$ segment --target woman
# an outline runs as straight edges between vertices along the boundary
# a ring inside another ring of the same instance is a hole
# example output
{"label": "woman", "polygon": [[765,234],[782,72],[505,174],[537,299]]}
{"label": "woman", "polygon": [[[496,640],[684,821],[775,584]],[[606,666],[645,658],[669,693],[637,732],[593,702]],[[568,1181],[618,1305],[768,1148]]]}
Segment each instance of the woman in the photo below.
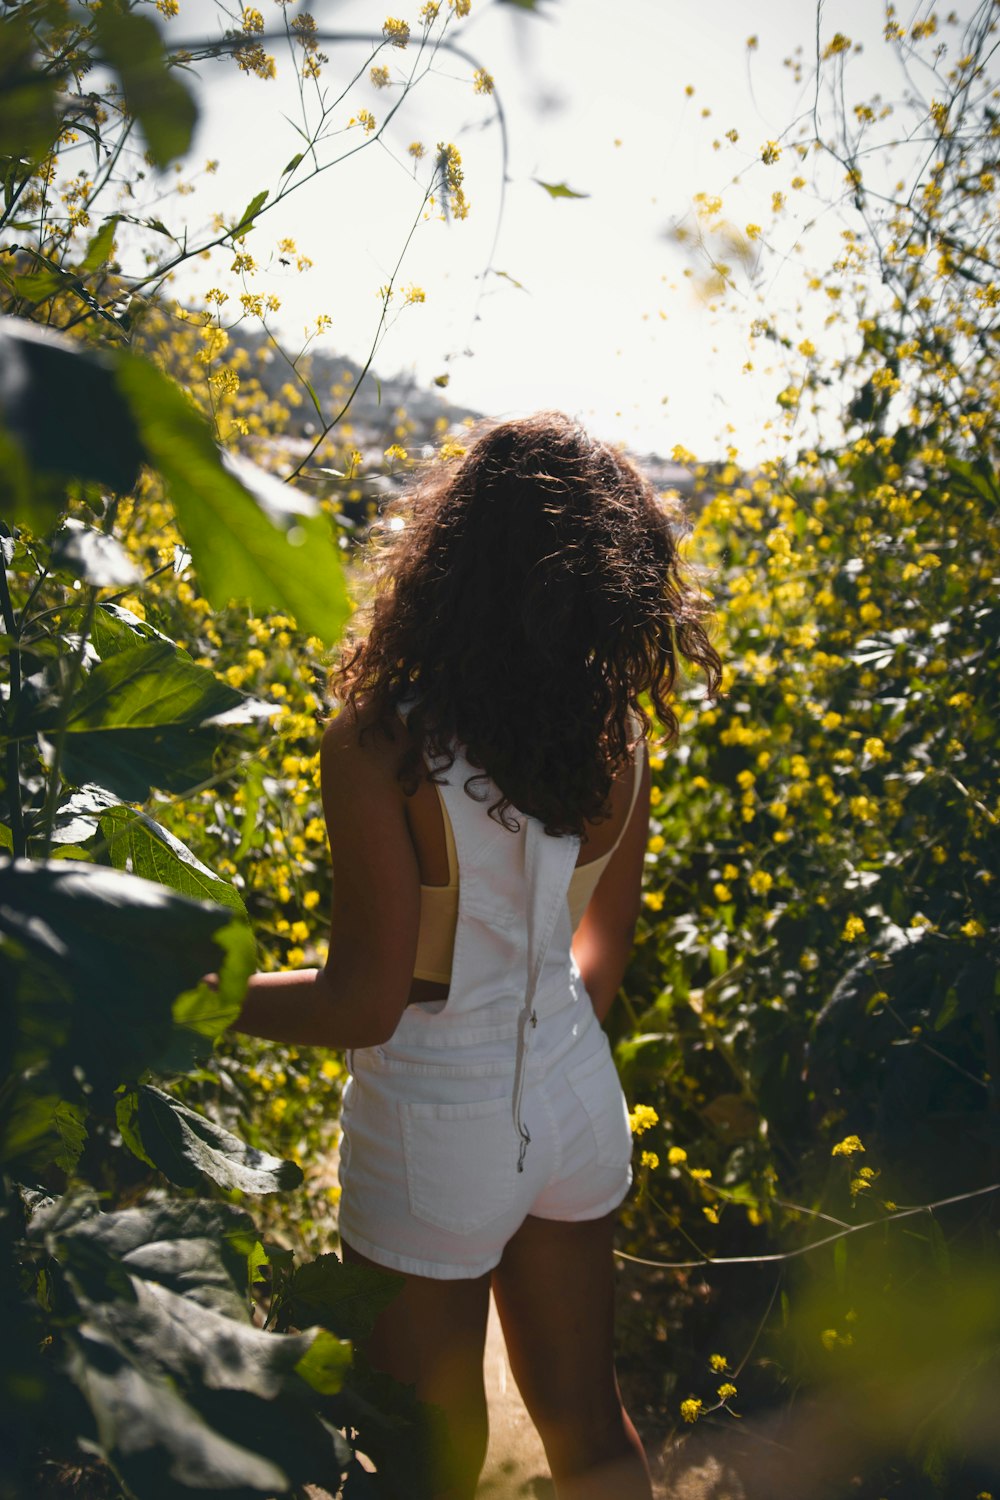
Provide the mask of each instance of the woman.
{"label": "woman", "polygon": [[649,1477],[641,1445],[619,1397],[613,1362],[613,1221],[631,1180],[627,1111],[601,1024],[621,983],[637,914],[649,814],[646,699],[672,738],[678,726],[667,699],[682,657],[702,668],[714,693],[721,666],[704,628],[709,601],[684,578],[670,524],[650,486],[629,461],[560,414],[545,413],[481,430],[460,462],[434,465],[388,513],[368,636],[347,653],[336,679],[344,707],[323,736],[321,781],[335,877],[329,958],[323,971],[254,976],[238,1028],[274,1039],[349,1049],[343,1113],[341,1234],[345,1259],[401,1272],[404,1288],[381,1317],[367,1352],[372,1362],[445,1410],[451,1445],[440,1461],[439,1492],[453,1500],[472,1497],[487,1445],[482,1353],[492,1285],[516,1381],[543,1440],[560,1500],[649,1497]]}

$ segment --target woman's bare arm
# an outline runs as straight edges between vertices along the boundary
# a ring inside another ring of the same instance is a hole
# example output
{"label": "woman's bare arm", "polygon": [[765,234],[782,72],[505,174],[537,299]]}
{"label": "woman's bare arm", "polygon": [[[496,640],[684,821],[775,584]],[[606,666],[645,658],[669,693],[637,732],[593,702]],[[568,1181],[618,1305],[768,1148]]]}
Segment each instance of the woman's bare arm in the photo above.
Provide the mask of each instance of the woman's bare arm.
{"label": "woman's bare arm", "polygon": [[418,865],[406,821],[404,796],[396,775],[401,746],[374,733],[359,744],[357,720],[345,712],[326,729],[321,749],[322,795],[333,864],[333,895],[329,951],[324,969],[253,975],[235,1029],[276,1041],[333,1048],[358,1048],[381,1044],[393,1034],[409,995],[415,957],[420,909]]}
{"label": "woman's bare arm", "polygon": [[604,1020],[620,987],[632,945],[635,925],[639,910],[644,856],[648,839],[650,800],[650,774],[648,756],[644,755],[639,788],[626,828],[592,895],[573,939],[573,953],[599,1020]]}

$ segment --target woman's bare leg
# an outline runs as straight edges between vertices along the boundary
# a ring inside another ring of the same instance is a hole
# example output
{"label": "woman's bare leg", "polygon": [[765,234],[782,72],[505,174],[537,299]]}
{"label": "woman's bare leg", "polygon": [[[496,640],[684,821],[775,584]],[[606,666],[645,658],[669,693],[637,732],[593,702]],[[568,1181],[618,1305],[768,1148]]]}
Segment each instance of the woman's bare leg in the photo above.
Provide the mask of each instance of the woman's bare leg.
{"label": "woman's bare leg", "polygon": [[651,1485],[643,1447],[621,1401],[614,1369],[612,1240],[614,1215],[576,1224],[529,1217],[507,1245],[501,1264],[493,1274],[493,1288],[514,1378],[543,1441],[559,1500],[651,1500]]}
{"label": "woman's bare leg", "polygon": [[[488,1431],[487,1410],[483,1378],[484,1347],[489,1304],[490,1274],[471,1279],[440,1280],[405,1274],[403,1289],[380,1315],[364,1351],[373,1368],[415,1388],[419,1400],[439,1406],[445,1414],[449,1437],[448,1452],[438,1456],[440,1500],[472,1500],[486,1453]],[[383,1269],[342,1241],[343,1259],[347,1262]]]}

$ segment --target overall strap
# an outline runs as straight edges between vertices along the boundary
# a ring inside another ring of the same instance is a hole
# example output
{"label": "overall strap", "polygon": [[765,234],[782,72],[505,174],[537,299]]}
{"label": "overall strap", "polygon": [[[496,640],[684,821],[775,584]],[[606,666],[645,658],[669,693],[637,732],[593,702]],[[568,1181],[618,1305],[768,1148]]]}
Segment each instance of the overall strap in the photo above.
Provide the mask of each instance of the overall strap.
{"label": "overall strap", "polygon": [[528,817],[526,821],[525,864],[527,944],[527,969],[524,1002],[519,1018],[513,1101],[514,1122],[521,1140],[517,1171],[522,1171],[530,1135],[521,1117],[521,1111],[527,1054],[530,1046],[529,1027],[532,1032],[537,1025],[534,1001],[538,983],[549,949],[560,910],[565,906],[569,883],[579,850],[579,839],[572,837],[549,837],[537,819]]}

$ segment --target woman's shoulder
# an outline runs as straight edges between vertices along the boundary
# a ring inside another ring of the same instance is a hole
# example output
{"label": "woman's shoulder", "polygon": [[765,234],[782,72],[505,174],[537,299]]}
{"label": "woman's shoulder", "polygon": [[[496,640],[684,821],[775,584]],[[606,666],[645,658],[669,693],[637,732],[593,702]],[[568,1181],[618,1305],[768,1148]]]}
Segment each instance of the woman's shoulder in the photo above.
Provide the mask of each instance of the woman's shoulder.
{"label": "woman's shoulder", "polygon": [[324,777],[330,773],[353,774],[396,782],[401,761],[409,748],[409,736],[405,724],[395,715],[386,718],[372,701],[344,704],[328,721],[324,727],[321,745],[321,765]]}

